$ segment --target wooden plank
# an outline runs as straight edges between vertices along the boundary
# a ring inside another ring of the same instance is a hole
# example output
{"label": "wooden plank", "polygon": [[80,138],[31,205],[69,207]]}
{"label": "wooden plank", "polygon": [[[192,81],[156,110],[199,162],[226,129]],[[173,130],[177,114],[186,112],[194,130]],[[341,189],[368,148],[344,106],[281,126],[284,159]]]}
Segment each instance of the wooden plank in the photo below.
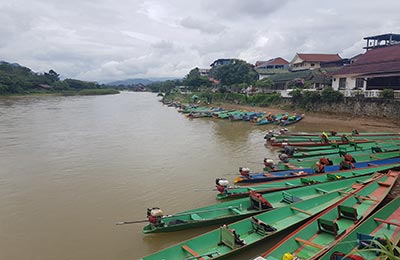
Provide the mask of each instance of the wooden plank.
{"label": "wooden plank", "polygon": [[358,195],[354,197],[357,199],[368,200],[376,202],[381,202],[379,200],[364,196]]}
{"label": "wooden plank", "polygon": [[182,245],[182,248],[194,256],[198,259],[200,260],[204,260],[204,258],[203,258],[196,252],[192,249],[186,245],[184,245],[186,244]]}
{"label": "wooden plank", "polygon": [[374,218],[375,221],[383,223],[390,225],[394,225],[395,226],[400,227],[400,223],[390,221],[377,218]]}
{"label": "wooden plank", "polygon": [[311,216],[314,214],[309,212],[305,210],[304,210],[294,207],[289,207],[292,209],[300,212]]}
{"label": "wooden plank", "polygon": [[324,247],[324,246],[314,243],[310,241],[306,240],[296,237],[295,240],[298,242],[314,247],[319,249],[323,249]]}

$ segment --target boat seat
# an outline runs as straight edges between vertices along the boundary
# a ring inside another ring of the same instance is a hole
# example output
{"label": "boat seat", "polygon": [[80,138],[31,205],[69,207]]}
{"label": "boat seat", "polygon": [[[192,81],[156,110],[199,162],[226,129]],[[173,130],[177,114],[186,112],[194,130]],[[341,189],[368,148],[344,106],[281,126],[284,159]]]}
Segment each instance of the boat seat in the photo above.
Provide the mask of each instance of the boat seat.
{"label": "boat seat", "polygon": [[[379,237],[375,237],[370,235],[361,233],[357,233],[357,239],[358,249],[367,248],[380,248],[378,244],[379,243],[384,246],[386,246],[387,243],[385,239]],[[376,251],[376,254],[377,256],[381,253],[378,251]]]}
{"label": "boat seat", "polygon": [[297,202],[302,201],[302,199],[287,192],[283,191],[282,192],[283,200],[282,198],[281,202],[284,202],[289,204]]}
{"label": "boat seat", "polygon": [[345,218],[350,219],[356,222],[357,220],[358,222],[358,216],[357,209],[352,207],[341,205],[339,205],[338,208],[338,214],[339,218]]}
{"label": "boat seat", "polygon": [[197,214],[193,213],[195,214],[192,214],[190,215],[193,221],[194,220],[203,220],[203,218],[202,218]]}
{"label": "boat seat", "polygon": [[254,217],[250,218],[250,219],[253,230],[257,233],[261,235],[267,235],[271,233],[276,231],[277,229],[272,226],[269,225],[263,222],[258,220]]}
{"label": "boat seat", "polygon": [[223,244],[232,249],[233,250],[242,246],[244,246],[237,243],[236,242],[235,236],[231,230],[225,225],[220,227],[220,241],[218,245],[222,245]]}
{"label": "boat seat", "polygon": [[319,218],[317,221],[318,225],[319,233],[324,232],[324,233],[328,233],[334,235],[335,237],[336,238],[342,234],[345,230],[339,230],[338,224],[335,221],[323,219]]}

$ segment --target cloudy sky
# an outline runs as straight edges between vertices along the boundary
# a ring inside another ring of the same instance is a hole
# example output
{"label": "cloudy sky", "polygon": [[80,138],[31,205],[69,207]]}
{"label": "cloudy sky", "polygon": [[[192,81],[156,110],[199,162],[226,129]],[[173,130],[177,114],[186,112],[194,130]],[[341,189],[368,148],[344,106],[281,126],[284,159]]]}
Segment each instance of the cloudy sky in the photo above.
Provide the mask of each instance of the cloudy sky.
{"label": "cloudy sky", "polygon": [[290,61],[296,52],[311,53],[338,53],[343,57],[350,57],[361,52],[364,45],[363,37],[390,32],[400,33],[400,1],[390,0],[338,0],[334,1],[304,0],[204,0],[197,1],[183,0],[30,0],[0,0],[0,60],[18,63],[39,72],[53,69],[65,77],[87,80],[103,81],[132,78],[167,77],[183,77],[194,67],[206,68],[217,58],[239,58],[251,63],[280,56]]}

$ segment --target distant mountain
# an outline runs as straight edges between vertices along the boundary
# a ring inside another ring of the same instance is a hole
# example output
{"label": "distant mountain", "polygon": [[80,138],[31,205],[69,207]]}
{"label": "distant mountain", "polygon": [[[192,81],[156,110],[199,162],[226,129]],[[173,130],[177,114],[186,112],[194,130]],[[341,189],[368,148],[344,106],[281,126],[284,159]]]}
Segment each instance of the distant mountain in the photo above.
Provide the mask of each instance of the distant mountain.
{"label": "distant mountain", "polygon": [[8,65],[16,67],[24,67],[20,65],[21,64],[15,63],[11,63],[4,61],[0,61],[0,64],[3,65]]}
{"label": "distant mountain", "polygon": [[146,79],[140,78],[135,78],[133,79],[120,80],[106,83],[105,84],[105,85],[114,86],[120,86],[118,85],[128,86],[141,84],[144,85],[148,85],[155,82],[160,82],[168,80],[173,80],[177,78],[150,78]]}

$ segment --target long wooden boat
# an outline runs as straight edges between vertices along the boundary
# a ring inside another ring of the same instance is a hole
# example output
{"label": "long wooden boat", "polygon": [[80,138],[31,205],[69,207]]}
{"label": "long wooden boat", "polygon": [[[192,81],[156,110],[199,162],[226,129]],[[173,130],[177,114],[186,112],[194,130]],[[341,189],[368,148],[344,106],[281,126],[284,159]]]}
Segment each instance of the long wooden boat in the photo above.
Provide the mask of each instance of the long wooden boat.
{"label": "long wooden boat", "polygon": [[[337,141],[341,140],[344,136],[350,140],[368,139],[369,140],[387,140],[396,139],[400,138],[400,135],[361,135],[363,136],[357,135],[337,135],[335,136],[330,136],[327,138],[331,141]],[[294,142],[315,141],[321,141],[322,139],[321,135],[319,136],[294,136],[283,134],[278,135],[274,136],[276,141],[288,142],[289,141]]]}
{"label": "long wooden boat", "polygon": [[[367,182],[375,178],[369,176],[362,176],[352,179],[343,179],[337,182],[335,186],[328,183],[323,183],[310,186],[295,188],[289,192],[283,191],[279,191],[266,194],[260,194],[253,191],[245,198],[215,204],[170,215],[159,216],[157,223],[150,223],[143,228],[143,233],[153,233],[177,231],[192,228],[206,226],[221,223],[229,223],[263,212],[286,206],[288,202],[292,202],[304,200],[320,196],[324,193],[345,189],[349,187],[356,182],[361,183]],[[161,210],[157,208],[157,214]]]}
{"label": "long wooden boat", "polygon": [[[354,230],[339,241],[338,240],[332,248],[319,259],[323,260],[338,259],[348,260],[355,259],[357,255],[363,259],[376,259],[380,256],[378,251],[374,250],[380,247],[376,243],[378,242],[385,246],[387,241],[384,240],[388,239],[394,246],[399,243],[400,235],[400,197],[398,197],[387,204],[374,214],[364,221]],[[345,258],[341,258],[346,255],[348,256]],[[369,248],[366,251],[365,248]]]}
{"label": "long wooden boat", "polygon": [[392,164],[379,166],[373,166],[371,165],[365,168],[347,170],[336,172],[329,173],[325,174],[318,174],[312,175],[305,177],[298,177],[289,179],[277,180],[259,184],[255,185],[241,186],[235,186],[223,185],[225,186],[218,185],[220,190],[216,197],[218,200],[225,199],[233,199],[248,196],[250,191],[254,191],[260,193],[266,193],[276,191],[286,190],[294,188],[303,186],[307,186],[319,183],[329,182],[339,180],[346,178],[351,178],[359,176],[368,175],[372,174],[376,172],[385,172],[392,169],[400,168],[400,163],[396,164]]}
{"label": "long wooden boat", "polygon": [[267,124],[276,123],[280,121],[283,116],[287,116],[287,114],[285,113],[283,114],[279,114],[275,116],[274,120],[269,120],[266,118],[262,119],[254,124],[258,125],[263,125]]}
{"label": "long wooden boat", "polygon": [[378,150],[379,147],[383,152],[389,151],[393,151],[400,148],[400,141],[391,141],[389,142],[374,142],[352,145],[343,145],[339,147],[333,147],[329,149],[313,150],[312,151],[296,150],[291,157],[294,158],[302,158],[316,156],[320,156],[332,154],[338,154],[342,152],[352,153],[359,151],[368,151],[372,152]]}
{"label": "long wooden boat", "polygon": [[373,212],[388,194],[398,178],[400,172],[394,172],[390,171],[388,175],[382,178],[380,182],[377,182],[370,186],[373,192],[364,189],[355,196],[353,196],[337,205],[331,206],[319,214],[297,229],[263,254],[262,257],[267,260],[279,260],[287,256],[297,257],[297,259],[318,259],[332,246],[342,237],[346,236],[356,228],[362,220]]}
{"label": "long wooden boat", "polygon": [[[331,144],[338,145],[348,144],[351,142],[349,141],[341,141],[329,142],[327,143],[314,141],[310,141],[308,142],[270,142],[269,144],[272,146],[280,147],[291,146],[328,146],[333,145]],[[359,139],[361,140],[357,140],[351,141],[353,143],[366,143],[371,142],[371,140],[365,139]]]}
{"label": "long wooden boat", "polygon": [[[229,225],[224,225],[217,229],[212,231],[177,244],[148,256],[142,258],[142,260],[158,260],[162,259],[167,260],[171,259],[176,260],[181,259],[214,259],[226,257],[232,254],[237,253],[249,247],[257,244],[287,229],[292,226],[310,218],[327,208],[338,203],[342,203],[348,200],[354,200],[354,196],[362,197],[366,197],[375,193],[383,187],[390,188],[387,186],[382,186],[377,184],[377,179],[367,184],[363,184],[355,185],[352,189],[347,192],[335,192],[327,193],[318,197],[290,204],[288,206],[265,212]],[[379,180],[386,176],[382,176]]]}
{"label": "long wooden boat", "polygon": [[249,112],[251,113],[247,113],[247,115],[245,115],[242,119],[242,120],[247,121],[252,121],[257,120],[257,119],[262,117],[265,116],[266,113],[264,112]]}
{"label": "long wooden boat", "polygon": [[[253,173],[246,176],[242,175],[239,176],[234,179],[234,183],[245,183],[266,182],[281,179],[288,179],[301,176],[302,177],[308,176],[317,173],[313,168],[305,168],[303,169],[295,169],[287,171],[281,171],[262,173]],[[368,167],[368,165],[378,165],[400,163],[400,157],[389,158],[390,157],[386,159],[375,160],[360,162],[353,163],[355,169],[360,168]],[[340,171],[340,165],[332,165],[328,166],[325,166],[325,173],[335,172]]]}
{"label": "long wooden boat", "polygon": [[304,115],[295,115],[297,116],[292,116],[290,117],[286,120],[279,122],[279,126],[285,126],[293,124],[298,122],[304,118]]}
{"label": "long wooden boat", "polygon": [[[347,153],[351,154],[354,159],[358,162],[367,161],[373,159],[383,159],[395,157],[400,155],[400,146],[392,146],[394,147],[380,148],[381,152],[385,148],[385,152],[374,153],[369,150],[364,150],[349,152],[345,151],[341,151],[341,154],[335,154],[320,156],[313,156],[305,158],[300,158],[302,159],[297,158],[289,159],[287,163],[281,162],[281,161],[274,165],[274,169],[270,171],[278,171],[294,169],[299,168],[304,168],[315,167],[316,162],[319,162],[322,157],[327,158],[331,160],[333,164],[340,164],[343,160],[343,155]],[[268,169],[264,169],[264,171],[268,171]]]}
{"label": "long wooden boat", "polygon": [[224,109],[219,107],[214,107],[216,108],[205,108],[201,110],[197,110],[189,113],[188,115],[187,113],[187,117],[192,118],[210,117],[211,117],[213,113],[217,112],[221,112],[225,110]]}
{"label": "long wooden boat", "polygon": [[[400,133],[386,132],[361,132],[355,135],[351,132],[336,132],[336,136],[344,135],[353,136],[353,135],[356,136],[400,136]],[[320,136],[321,134],[321,132],[286,132],[285,135],[288,136]],[[332,136],[332,131],[324,131],[329,135],[327,136]]]}
{"label": "long wooden boat", "polygon": [[[385,136],[383,137],[362,137],[358,138],[346,139],[345,141],[339,138],[329,139],[328,142],[331,145],[339,142],[340,143],[346,142],[346,144],[359,141],[365,141],[360,143],[365,143],[366,141],[375,142],[388,142],[393,141],[398,142],[400,139],[400,137],[389,136]],[[289,143],[292,145],[297,145],[298,147],[297,143],[325,143],[323,139],[319,138],[309,139],[302,138],[282,139],[276,139],[272,138],[268,141],[274,146],[279,146],[276,144]]]}

